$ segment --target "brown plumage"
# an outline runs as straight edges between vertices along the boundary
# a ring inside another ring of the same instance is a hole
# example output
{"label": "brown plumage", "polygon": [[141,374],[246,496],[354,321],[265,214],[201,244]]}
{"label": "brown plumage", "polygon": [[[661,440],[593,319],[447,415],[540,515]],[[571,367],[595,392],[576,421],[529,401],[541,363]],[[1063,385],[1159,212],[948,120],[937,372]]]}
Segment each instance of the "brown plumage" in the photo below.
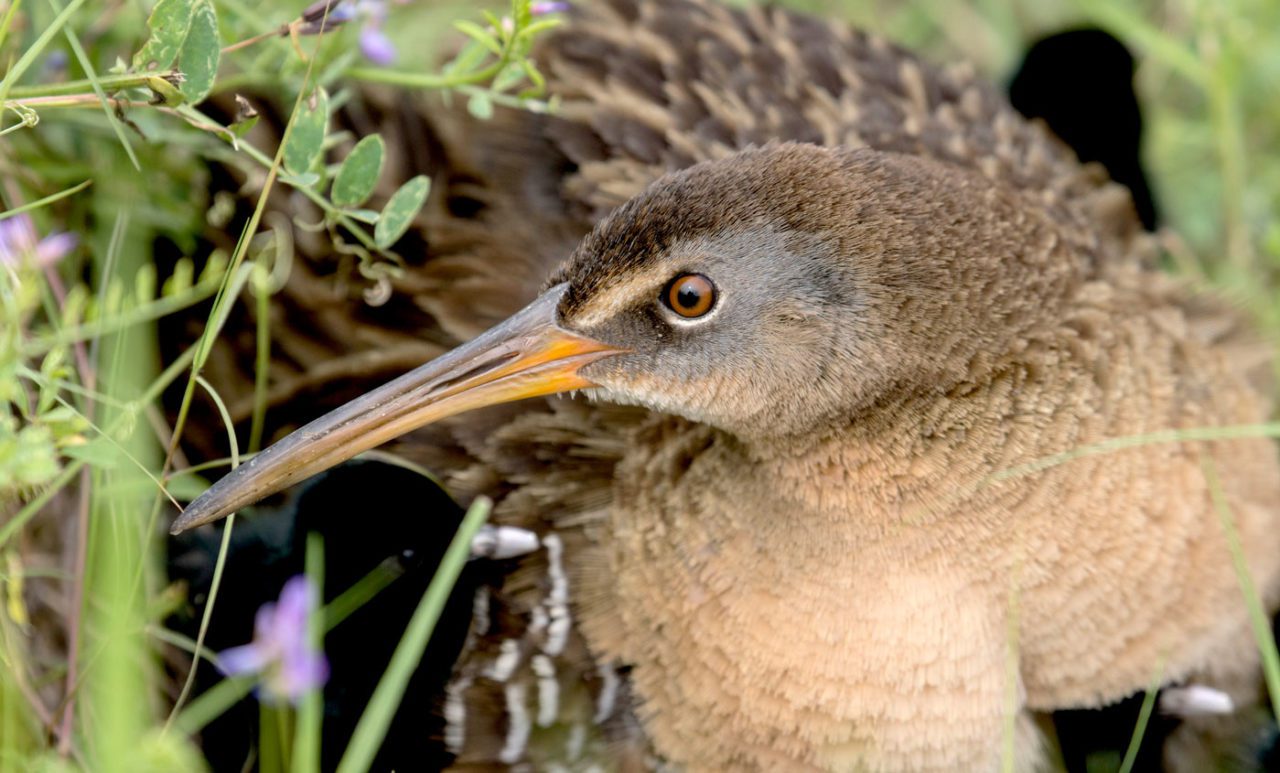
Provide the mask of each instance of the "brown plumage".
{"label": "brown plumage", "polygon": [[[586,6],[540,47],[539,59],[564,107],[555,117],[508,112],[485,124],[454,114],[432,119],[438,189],[422,225],[427,257],[395,282],[393,301],[342,332],[349,307],[305,301],[322,280],[301,266],[284,301],[320,318],[280,341],[295,373],[277,374],[276,399],[297,395],[325,358],[375,345],[393,353],[364,371],[367,381],[470,337],[534,301],[495,333],[262,455],[190,507],[180,526],[206,521],[418,422],[441,419],[394,448],[442,472],[459,497],[495,496],[495,521],[537,531],[542,547],[478,600],[474,631],[443,704],[459,765],[603,763],[621,768],[899,770],[994,769],[1008,740],[1021,770],[1044,760],[1036,713],[1105,704],[1144,688],[1160,668],[1164,681],[1208,684],[1229,693],[1241,711],[1258,702],[1258,659],[1209,481],[1218,480],[1257,584],[1272,607],[1280,593],[1280,470],[1270,441],[1156,442],[1076,455],[1104,439],[1265,421],[1271,408],[1257,384],[1266,370],[1233,311],[1153,269],[1154,244],[1139,228],[1126,193],[1016,114],[966,67],[934,68],[876,38],[776,9],[731,10],[696,0],[618,0]],[[692,273],[711,278],[718,296],[707,314],[686,320],[662,300],[673,278]],[[1170,762],[1195,769],[1198,734],[1233,730],[1191,721],[1169,741]],[[450,417],[479,404],[581,387],[590,401],[552,397]]]}

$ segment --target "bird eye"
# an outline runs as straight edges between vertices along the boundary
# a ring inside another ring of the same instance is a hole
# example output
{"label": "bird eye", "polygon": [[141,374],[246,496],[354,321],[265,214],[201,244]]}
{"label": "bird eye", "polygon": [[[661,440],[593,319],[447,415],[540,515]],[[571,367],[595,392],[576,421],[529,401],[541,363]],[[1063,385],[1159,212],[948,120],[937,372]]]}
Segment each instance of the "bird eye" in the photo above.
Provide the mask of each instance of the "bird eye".
{"label": "bird eye", "polygon": [[716,288],[709,278],[701,274],[685,274],[677,277],[669,284],[665,292],[665,302],[673,311],[685,318],[698,318],[708,313],[716,301]]}

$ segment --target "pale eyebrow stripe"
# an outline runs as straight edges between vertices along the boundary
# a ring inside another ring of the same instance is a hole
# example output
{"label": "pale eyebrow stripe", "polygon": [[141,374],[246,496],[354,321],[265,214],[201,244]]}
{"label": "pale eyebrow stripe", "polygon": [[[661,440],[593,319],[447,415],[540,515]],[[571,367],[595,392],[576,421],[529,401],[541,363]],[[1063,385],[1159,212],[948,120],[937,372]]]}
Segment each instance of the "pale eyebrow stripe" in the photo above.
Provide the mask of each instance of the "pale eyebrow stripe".
{"label": "pale eyebrow stripe", "polygon": [[588,327],[605,321],[627,307],[632,299],[642,291],[654,287],[659,287],[666,282],[671,269],[665,265],[651,267],[630,276],[624,281],[609,286],[592,294],[578,315],[574,315],[574,322]]}

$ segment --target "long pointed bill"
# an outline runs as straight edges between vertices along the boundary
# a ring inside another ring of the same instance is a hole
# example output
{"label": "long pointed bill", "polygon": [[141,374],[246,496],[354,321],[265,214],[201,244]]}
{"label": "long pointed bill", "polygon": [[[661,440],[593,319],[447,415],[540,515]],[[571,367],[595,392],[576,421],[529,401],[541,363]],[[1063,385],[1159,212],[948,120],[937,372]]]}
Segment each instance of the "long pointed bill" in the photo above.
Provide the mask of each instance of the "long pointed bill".
{"label": "long pointed bill", "polygon": [[304,426],[231,472],[190,504],[172,527],[173,534],[217,519],[401,435],[451,415],[485,406],[595,385],[578,374],[579,369],[592,361],[625,351],[564,330],[555,321],[556,308],[566,286],[561,285],[547,291],[514,316],[471,341]]}

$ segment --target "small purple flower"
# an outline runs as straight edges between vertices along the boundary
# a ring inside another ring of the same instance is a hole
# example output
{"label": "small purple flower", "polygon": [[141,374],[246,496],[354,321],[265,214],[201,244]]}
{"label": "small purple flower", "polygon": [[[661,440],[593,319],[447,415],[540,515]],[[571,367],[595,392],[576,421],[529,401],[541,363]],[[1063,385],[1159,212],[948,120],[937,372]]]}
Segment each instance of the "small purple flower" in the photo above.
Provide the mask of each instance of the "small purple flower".
{"label": "small purple flower", "polygon": [[533,16],[537,16],[554,13],[564,13],[570,10],[570,3],[561,1],[559,2],[552,1],[548,2],[533,2],[530,6],[530,11]]}
{"label": "small purple flower", "polygon": [[55,76],[60,75],[66,70],[69,59],[67,52],[63,50],[55,50],[47,55],[42,66],[46,76]]}
{"label": "small purple flower", "polygon": [[29,262],[40,268],[54,265],[73,251],[78,243],[77,236],[69,233],[56,232],[42,239],[38,238],[32,220],[24,213],[16,216],[0,220],[0,264],[16,266]]}
{"label": "small purple flower", "polygon": [[218,655],[221,671],[230,676],[257,674],[261,676],[261,697],[269,703],[284,700],[295,702],[307,691],[322,686],[328,678],[328,664],[323,654],[312,649],[308,640],[307,623],[315,604],[314,592],[305,576],[294,576],[283,586],[278,602],[265,604],[256,612],[254,637],[251,643],[224,651]]}
{"label": "small purple flower", "polygon": [[299,35],[316,35],[333,29],[354,19],[356,15],[356,8],[354,3],[343,0],[320,0],[311,4],[300,14],[299,22],[293,30]]}
{"label": "small purple flower", "polygon": [[394,63],[397,53],[395,46],[383,30],[388,13],[387,0],[357,0],[356,11],[364,20],[359,37],[360,49],[365,58],[376,64],[385,66]]}
{"label": "small purple flower", "polygon": [[336,24],[340,24],[348,22],[355,18],[356,14],[356,9],[352,4],[344,2],[332,10],[328,18],[332,22]]}
{"label": "small purple flower", "polygon": [[360,48],[364,57],[375,64],[384,66],[393,64],[397,56],[397,52],[394,45],[378,25],[367,24],[361,31],[359,37]]}
{"label": "small purple flower", "polygon": [[355,4],[350,0],[318,0],[307,7],[300,16],[304,21],[313,22],[327,18],[331,23],[340,24],[352,20],[355,16]]}

